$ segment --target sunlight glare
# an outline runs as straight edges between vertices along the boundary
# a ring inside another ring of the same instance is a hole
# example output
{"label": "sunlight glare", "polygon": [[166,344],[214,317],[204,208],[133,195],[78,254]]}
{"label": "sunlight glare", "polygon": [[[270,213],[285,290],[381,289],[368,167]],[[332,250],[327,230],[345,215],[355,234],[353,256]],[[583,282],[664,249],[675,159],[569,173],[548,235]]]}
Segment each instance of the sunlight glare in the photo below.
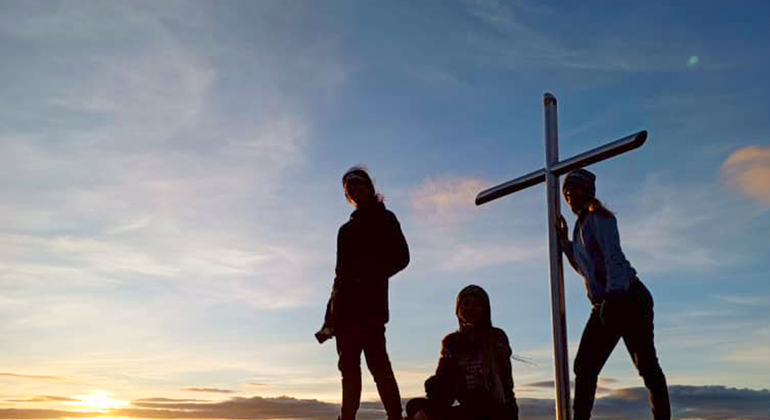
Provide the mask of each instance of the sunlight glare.
{"label": "sunlight glare", "polygon": [[128,405],[127,401],[117,399],[113,398],[113,393],[108,391],[98,390],[85,395],[82,395],[75,397],[80,401],[74,404],[90,410],[105,411],[123,407]]}

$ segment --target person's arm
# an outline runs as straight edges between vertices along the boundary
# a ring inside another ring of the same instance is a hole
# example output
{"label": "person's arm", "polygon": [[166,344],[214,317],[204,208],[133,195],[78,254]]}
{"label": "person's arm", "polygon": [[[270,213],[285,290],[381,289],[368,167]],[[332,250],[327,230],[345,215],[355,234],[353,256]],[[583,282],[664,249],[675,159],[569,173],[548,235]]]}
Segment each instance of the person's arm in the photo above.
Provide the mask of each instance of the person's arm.
{"label": "person's arm", "polygon": [[455,338],[451,334],[442,340],[442,348],[438,364],[435,375],[431,376],[425,383],[426,396],[438,406],[450,407],[454,402],[457,396],[456,393],[458,377],[458,369],[453,356],[452,344]]}
{"label": "person's arm", "polygon": [[515,395],[511,359],[513,354],[511,346],[506,334],[502,329],[494,328],[489,336],[494,353],[494,365],[496,370],[494,373],[502,386],[503,400],[499,402],[500,406],[496,407],[495,412],[492,418],[503,420],[518,420],[518,407]]}
{"label": "person's arm", "polygon": [[574,257],[573,243],[569,240],[567,223],[563,216],[560,215],[557,224],[556,229],[560,242],[560,247],[563,253],[564,253],[573,269],[579,273],[581,272]]}
{"label": "person's arm", "polygon": [[502,373],[503,383],[507,390],[511,390],[509,395],[512,399],[512,405],[517,406],[516,402],[512,369],[511,358],[513,354],[508,338],[504,331],[500,330],[501,334],[502,345],[505,357],[503,358],[502,369]]}
{"label": "person's arm", "polygon": [[617,224],[615,217],[609,217],[597,214],[593,214],[592,220],[594,227],[593,231],[596,242],[600,249],[604,261],[606,276],[606,295],[611,297],[621,295],[627,290],[632,280],[633,273],[621,249],[619,234]]}
{"label": "person's arm", "polygon": [[391,225],[388,234],[390,241],[390,246],[388,250],[390,256],[389,261],[389,265],[386,272],[387,277],[390,277],[402,270],[409,264],[410,260],[409,248],[398,221],[396,217],[393,213],[390,213],[391,219]]}
{"label": "person's arm", "polygon": [[335,272],[335,277],[330,298],[327,304],[327,309],[325,317],[325,325],[333,328],[335,323],[335,310],[338,305],[340,295],[344,290],[351,276],[349,264],[351,264],[351,259],[348,251],[350,244],[349,234],[346,229],[345,224],[338,230]]}

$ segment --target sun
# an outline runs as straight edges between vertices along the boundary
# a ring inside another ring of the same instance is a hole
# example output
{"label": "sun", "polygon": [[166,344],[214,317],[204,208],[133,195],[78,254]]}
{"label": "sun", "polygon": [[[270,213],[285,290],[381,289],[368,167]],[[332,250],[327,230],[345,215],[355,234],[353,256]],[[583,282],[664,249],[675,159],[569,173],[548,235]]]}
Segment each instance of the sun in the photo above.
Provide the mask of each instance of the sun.
{"label": "sun", "polygon": [[83,407],[85,409],[97,411],[108,411],[114,409],[121,408],[128,405],[127,401],[117,399],[113,398],[113,393],[109,391],[100,390],[94,391],[88,394],[76,396],[79,401],[73,404]]}

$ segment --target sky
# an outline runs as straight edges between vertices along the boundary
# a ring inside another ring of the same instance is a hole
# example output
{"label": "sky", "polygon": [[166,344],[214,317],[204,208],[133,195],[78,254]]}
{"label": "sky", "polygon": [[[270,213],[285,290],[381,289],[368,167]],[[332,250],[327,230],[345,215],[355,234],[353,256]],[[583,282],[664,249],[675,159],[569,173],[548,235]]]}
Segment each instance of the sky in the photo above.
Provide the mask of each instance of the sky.
{"label": "sky", "polygon": [[[669,384],[675,418],[770,419],[770,107],[770,3],[759,1],[560,2],[527,0],[367,1],[43,1],[0,1],[0,390],[0,418],[334,418],[342,394],[333,341],[319,346],[312,335],[320,326],[333,279],[337,230],[354,209],[344,199],[340,177],[351,165],[366,164],[388,206],[398,217],[411,250],[411,265],[391,279],[388,349],[404,399],[423,395],[423,381],[435,371],[442,337],[458,328],[453,306],[459,289],[468,284],[482,285],[491,295],[493,323],[507,332],[514,351],[513,373],[523,418],[553,418],[553,373],[545,195],[542,185],[478,207],[472,203],[477,192],[544,166],[542,94],[550,91],[558,98],[560,155],[566,158],[645,128],[650,136],[644,147],[588,168],[597,174],[597,194],[617,215],[624,252],[655,298],[655,344]],[[602,371],[596,418],[650,418],[643,384],[623,346],[618,346]],[[572,359],[590,308],[582,278],[568,268],[565,273],[568,342]],[[362,419],[383,417],[371,375],[364,373]]]}

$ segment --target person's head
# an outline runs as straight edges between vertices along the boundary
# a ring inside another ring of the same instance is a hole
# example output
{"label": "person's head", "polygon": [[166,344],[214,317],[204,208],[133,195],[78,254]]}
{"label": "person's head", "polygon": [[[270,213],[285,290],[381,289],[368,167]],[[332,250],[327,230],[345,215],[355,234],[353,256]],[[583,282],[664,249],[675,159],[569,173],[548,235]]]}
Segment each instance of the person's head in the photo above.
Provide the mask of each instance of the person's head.
{"label": "person's head", "polygon": [[583,210],[595,211],[605,216],[610,216],[613,214],[595,197],[596,191],[595,182],[596,176],[591,172],[582,168],[570,172],[565,179],[563,187],[563,193],[565,200],[575,214],[580,214]]}
{"label": "person's head", "polygon": [[371,178],[363,166],[354,166],[347,171],[343,176],[342,181],[346,197],[348,201],[357,207],[365,206],[371,203],[383,201],[376,192]]}
{"label": "person's head", "polygon": [[563,187],[563,193],[565,200],[575,214],[580,213],[595,197],[595,175],[589,171],[584,169],[578,169],[571,172],[566,176]]}
{"label": "person's head", "polygon": [[456,303],[456,313],[461,330],[470,328],[474,329],[485,328],[491,328],[491,314],[489,297],[482,287],[475,285],[469,285],[462,289],[458,295]]}

